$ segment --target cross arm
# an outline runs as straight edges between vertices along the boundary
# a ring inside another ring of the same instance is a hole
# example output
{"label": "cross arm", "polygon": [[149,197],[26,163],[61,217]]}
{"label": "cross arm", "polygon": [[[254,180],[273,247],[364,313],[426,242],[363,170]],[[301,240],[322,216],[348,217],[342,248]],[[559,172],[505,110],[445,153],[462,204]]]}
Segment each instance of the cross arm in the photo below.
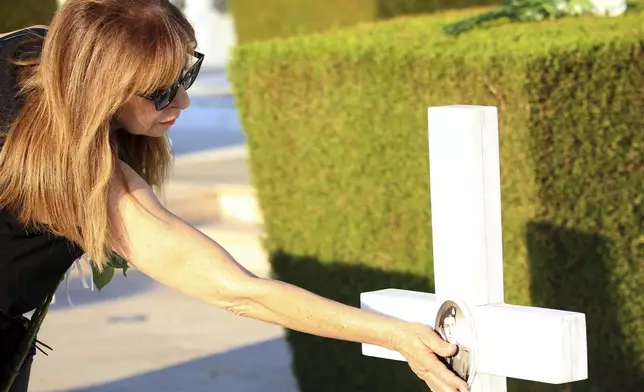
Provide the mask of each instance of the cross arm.
{"label": "cross arm", "polygon": [[[586,323],[584,314],[573,312],[503,304],[477,306],[469,309],[473,315],[477,342],[476,349],[478,367],[477,372],[553,384],[559,384],[582,380],[588,377],[587,366]],[[443,300],[433,294],[393,289],[361,293],[361,308],[367,310],[410,321],[419,322],[434,328],[434,319]],[[362,351],[364,355],[395,360],[405,361],[404,357],[398,353],[377,346],[362,344]]]}

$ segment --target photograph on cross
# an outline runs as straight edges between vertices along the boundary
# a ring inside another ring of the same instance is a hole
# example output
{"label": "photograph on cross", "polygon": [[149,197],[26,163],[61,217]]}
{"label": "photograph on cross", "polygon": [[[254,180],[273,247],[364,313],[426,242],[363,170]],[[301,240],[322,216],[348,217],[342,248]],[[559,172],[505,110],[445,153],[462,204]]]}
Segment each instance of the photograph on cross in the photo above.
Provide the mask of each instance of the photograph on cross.
{"label": "photograph on cross", "polygon": [[448,300],[443,303],[437,312],[435,324],[436,330],[445,341],[458,346],[458,350],[454,356],[441,359],[447,366],[451,370],[464,380],[471,386],[476,372],[476,357],[474,352],[476,345],[474,331],[473,320],[470,313],[466,309],[463,304],[460,304],[455,301]]}

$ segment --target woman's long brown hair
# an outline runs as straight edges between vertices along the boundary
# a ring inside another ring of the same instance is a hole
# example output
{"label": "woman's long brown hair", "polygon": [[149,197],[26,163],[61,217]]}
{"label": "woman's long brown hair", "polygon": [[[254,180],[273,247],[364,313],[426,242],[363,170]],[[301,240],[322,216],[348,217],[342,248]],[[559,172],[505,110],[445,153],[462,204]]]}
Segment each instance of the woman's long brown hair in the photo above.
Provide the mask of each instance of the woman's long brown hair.
{"label": "woman's long brown hair", "polygon": [[68,0],[60,8],[51,22],[39,56],[29,61],[18,61],[24,70],[20,92],[24,104],[8,130],[0,156],[0,207],[10,209],[23,224],[62,236],[78,244],[99,268],[105,265],[109,251],[108,184],[117,173],[117,160],[122,159],[135,170],[156,190],[161,190],[171,162],[171,149],[167,137],[156,138],[130,134],[113,126],[120,108],[131,97],[150,93],[177,80],[197,42],[192,27],[179,10],[167,0]]}

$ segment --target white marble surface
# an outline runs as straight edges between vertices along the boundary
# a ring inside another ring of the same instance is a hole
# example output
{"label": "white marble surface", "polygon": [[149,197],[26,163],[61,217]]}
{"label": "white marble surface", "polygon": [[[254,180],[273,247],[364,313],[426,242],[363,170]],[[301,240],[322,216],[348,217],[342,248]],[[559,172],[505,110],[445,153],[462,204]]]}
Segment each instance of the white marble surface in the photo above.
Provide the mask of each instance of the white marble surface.
{"label": "white marble surface", "polygon": [[[410,292],[403,290],[382,290],[361,294],[361,307],[372,311],[433,326],[440,306],[446,301],[454,301],[465,309],[471,320],[464,318],[455,325],[456,330],[472,331],[473,339],[457,342],[471,352],[474,368],[471,392],[503,392],[507,390],[506,377],[556,384],[588,379],[585,314],[560,310],[511,305],[504,302],[502,232],[498,126],[497,107],[455,105],[428,108],[428,127],[434,268],[436,294]],[[364,355],[404,361],[403,356],[369,345],[363,345]]]}

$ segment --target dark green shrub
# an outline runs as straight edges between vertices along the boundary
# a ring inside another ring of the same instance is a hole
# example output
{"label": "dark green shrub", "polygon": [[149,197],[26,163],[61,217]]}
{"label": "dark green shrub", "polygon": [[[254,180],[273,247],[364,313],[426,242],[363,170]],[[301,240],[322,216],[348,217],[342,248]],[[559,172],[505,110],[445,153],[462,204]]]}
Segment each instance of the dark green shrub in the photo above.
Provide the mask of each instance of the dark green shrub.
{"label": "dark green shrub", "polygon": [[[504,239],[506,302],[515,304],[541,306],[583,312],[587,315],[590,379],[559,387],[510,379],[511,392],[640,390],[644,377],[644,169],[644,3],[640,2],[620,18],[581,17],[527,24],[499,24],[454,38],[440,34],[442,24],[479,12],[471,10],[397,20],[330,33],[242,45],[236,49],[230,68],[234,92],[251,154],[251,167],[265,219],[266,243],[277,278],[358,307],[360,292],[391,287],[433,291],[426,107],[455,104],[491,105],[499,107]],[[294,356],[294,368],[303,392],[427,391],[404,363],[362,357],[359,345],[318,338],[291,331],[287,334]]]}
{"label": "dark green shrub", "polygon": [[448,9],[456,9],[482,5],[497,4],[501,0],[334,0],[328,1],[306,0],[273,0],[269,2],[258,0],[232,0],[230,6],[235,22],[237,38],[240,43],[262,40],[280,37],[288,37],[345,27],[364,22],[368,22],[405,15],[428,13]]}
{"label": "dark green shrub", "polygon": [[0,33],[4,33],[33,25],[48,25],[57,8],[57,4],[56,0],[4,0],[0,2]]}

